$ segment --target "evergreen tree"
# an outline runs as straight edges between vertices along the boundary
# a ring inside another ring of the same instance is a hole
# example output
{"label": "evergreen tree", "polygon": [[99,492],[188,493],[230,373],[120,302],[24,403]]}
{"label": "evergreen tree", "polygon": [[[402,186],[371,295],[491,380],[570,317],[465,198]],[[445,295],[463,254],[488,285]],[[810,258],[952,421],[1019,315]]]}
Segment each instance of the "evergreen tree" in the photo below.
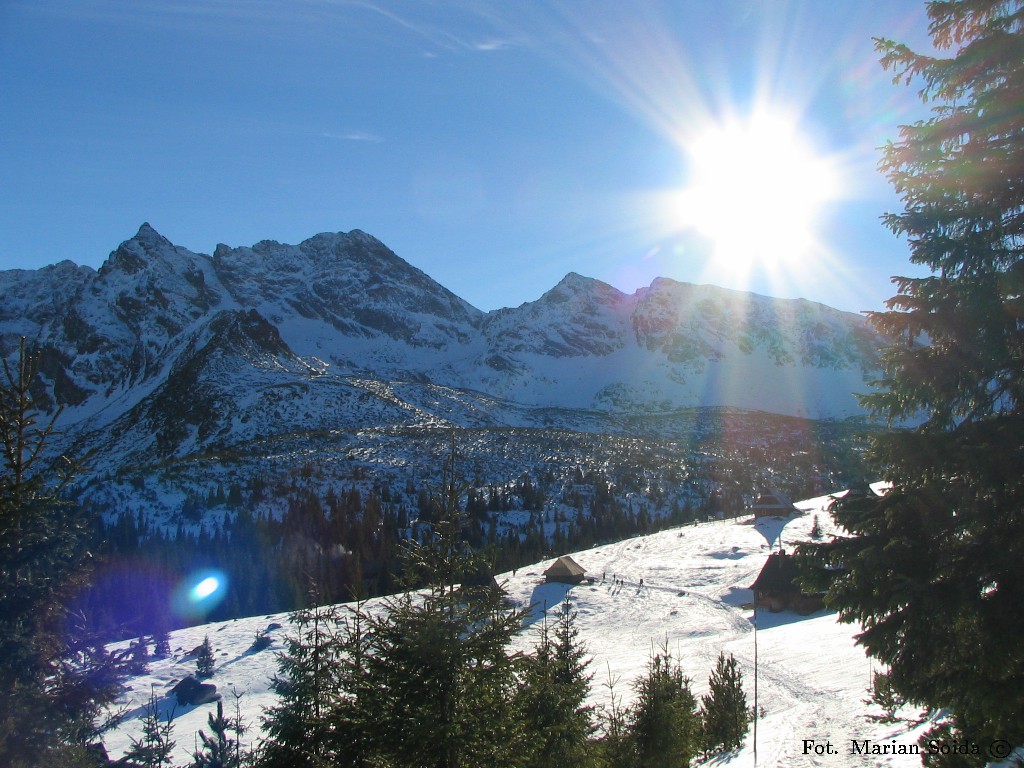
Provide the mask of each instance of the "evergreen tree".
{"label": "evergreen tree", "polygon": [[132,738],[130,746],[126,753],[122,763],[127,768],[162,768],[172,765],[171,754],[175,745],[173,738],[173,709],[167,716],[165,721],[161,722],[159,704],[155,693],[151,693],[150,701],[146,707],[146,713],[142,719],[143,732],[141,738]]}
{"label": "evergreen tree", "polygon": [[169,657],[171,653],[169,632],[165,629],[161,629],[154,635],[154,658],[159,659],[163,659]]}
{"label": "evergreen tree", "polygon": [[450,456],[444,467],[444,486],[438,498],[432,537],[424,545],[411,548],[406,564],[409,583],[427,583],[424,591],[409,591],[387,601],[383,613],[368,617],[370,644],[365,660],[365,673],[375,683],[367,689],[362,705],[376,723],[373,732],[376,750],[385,764],[427,768],[458,768],[474,766],[522,766],[528,750],[522,724],[514,705],[521,657],[508,651],[511,640],[521,627],[524,613],[510,609],[499,591],[463,584],[463,578],[478,569],[464,541],[460,498],[465,489],[456,479],[454,435]]}
{"label": "evergreen tree", "polygon": [[650,659],[646,674],[636,682],[637,698],[633,706],[630,730],[635,746],[639,767],[644,768],[686,768],[700,747],[700,725],[696,700],[690,689],[689,680],[684,676],[678,663],[672,656],[666,645]]}
{"label": "evergreen tree", "polygon": [[567,596],[558,613],[553,636],[548,627],[546,617],[542,626],[540,639],[534,655],[528,659],[520,694],[524,720],[532,738],[533,750],[529,765],[538,768],[561,768],[566,765],[585,766],[592,762],[593,707],[585,705],[592,677],[587,672],[588,659],[575,622],[576,614]]}
{"label": "evergreen tree", "polygon": [[208,678],[213,676],[215,661],[213,650],[208,635],[206,635],[203,642],[199,648],[196,659],[196,677],[200,679]]}
{"label": "evergreen tree", "polygon": [[609,705],[600,712],[601,728],[602,733],[596,744],[597,764],[607,768],[635,768],[637,761],[637,755],[628,720],[628,710],[621,703],[620,697],[614,692],[619,678],[612,678],[609,670],[609,678],[605,685],[609,692]]}
{"label": "evergreen tree", "polygon": [[150,656],[146,639],[143,637],[132,643],[129,649],[127,671],[133,675],[140,675],[148,673],[149,667]]}
{"label": "evergreen tree", "polygon": [[279,674],[272,680],[271,687],[278,696],[278,703],[267,710],[264,719],[265,741],[257,764],[262,768],[301,768],[332,764],[334,757],[334,709],[339,697],[344,695],[340,656],[345,643],[336,632],[341,619],[340,609],[336,607],[319,607],[296,612],[290,617],[298,633],[285,639],[285,650],[279,657]]}
{"label": "evergreen tree", "polygon": [[900,81],[922,83],[921,98],[935,105],[931,118],[900,128],[899,139],[886,145],[882,167],[903,199],[904,211],[884,217],[889,228],[909,241],[911,262],[931,270],[929,276],[894,278],[899,292],[871,321],[895,341],[882,355],[883,376],[864,403],[896,424],[907,418],[919,426],[878,435],[873,442],[870,459],[893,487],[881,498],[861,494],[839,504],[834,518],[851,535],[802,549],[810,561],[807,582],[829,583],[821,574],[840,574],[831,584],[826,603],[839,610],[841,619],[862,624],[859,642],[888,667],[893,688],[911,700],[952,713],[974,742],[1024,741],[1024,655],[1019,642],[1024,629],[1024,463],[1024,109],[1024,5],[1018,0],[954,0],[928,3],[932,42],[949,56],[922,55],[890,40],[877,41],[883,64]]}
{"label": "evergreen tree", "polygon": [[202,746],[201,750],[194,755],[193,768],[237,768],[237,745],[235,741],[229,738],[229,733],[233,727],[232,721],[224,716],[222,701],[217,701],[216,714],[208,713],[209,736],[202,730],[197,731]]}
{"label": "evergreen tree", "polygon": [[883,711],[883,715],[872,719],[877,719],[884,723],[893,723],[897,721],[896,713],[906,702],[893,687],[887,673],[875,671],[872,678],[872,693],[870,702],[878,705]]}
{"label": "evergreen tree", "polygon": [[89,558],[90,528],[82,509],[63,500],[62,491],[71,478],[69,461],[49,462],[47,449],[59,411],[47,420],[33,393],[36,380],[36,360],[27,352],[23,338],[13,366],[4,358],[0,388],[0,626],[0,762],[4,766],[75,765],[86,759],[85,745],[97,738],[101,713],[117,694],[122,667],[66,608],[73,594],[85,585]]}
{"label": "evergreen tree", "polygon": [[742,684],[742,676],[735,658],[731,655],[726,659],[724,653],[720,652],[716,665],[709,679],[709,692],[701,698],[701,716],[704,747],[706,751],[728,750],[740,747],[749,728],[749,712]]}

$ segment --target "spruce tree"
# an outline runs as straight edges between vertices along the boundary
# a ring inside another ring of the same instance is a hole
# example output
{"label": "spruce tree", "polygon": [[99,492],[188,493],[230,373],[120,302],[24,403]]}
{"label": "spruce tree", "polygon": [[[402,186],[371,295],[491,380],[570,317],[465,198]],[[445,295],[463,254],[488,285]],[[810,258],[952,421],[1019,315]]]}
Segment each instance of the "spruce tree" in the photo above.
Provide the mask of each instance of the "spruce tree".
{"label": "spruce tree", "polygon": [[192,768],[237,768],[237,743],[228,736],[233,727],[232,721],[224,716],[222,701],[218,701],[216,713],[208,713],[208,726],[211,732],[207,734],[202,730],[198,730],[198,736],[202,746],[200,750],[194,754]]}
{"label": "spruce tree", "polygon": [[412,546],[407,556],[407,576],[411,584],[427,583],[423,590],[409,590],[387,601],[383,613],[368,616],[370,644],[365,660],[365,674],[373,681],[363,703],[374,718],[373,744],[384,764],[432,768],[460,768],[480,765],[513,767],[523,765],[527,752],[523,725],[514,705],[522,658],[508,649],[513,637],[521,627],[524,613],[510,608],[499,591],[465,584],[464,579],[479,568],[463,537],[463,513],[459,502],[466,488],[457,479],[454,435],[450,453],[444,467],[444,484],[435,510],[432,534],[424,545]]}
{"label": "spruce tree", "polygon": [[203,679],[211,677],[214,672],[215,660],[213,650],[208,635],[206,635],[203,642],[199,648],[196,659],[196,678]]}
{"label": "spruce tree", "polygon": [[592,763],[593,751],[590,738],[595,729],[593,721],[593,707],[586,705],[592,677],[586,670],[589,662],[575,622],[576,613],[567,597],[559,609],[553,633],[548,629],[546,616],[541,628],[541,634],[535,653],[527,659],[520,695],[520,704],[533,748],[528,765],[532,768],[561,768],[566,765],[585,766]]}
{"label": "spruce tree", "polygon": [[341,609],[336,607],[318,607],[298,611],[290,617],[297,633],[285,639],[285,650],[278,657],[279,674],[272,679],[271,687],[278,696],[278,703],[266,711],[263,724],[266,737],[257,764],[263,768],[304,768],[330,764],[335,760],[334,714],[339,698],[345,695],[341,656],[346,641],[338,636],[338,628],[341,623]]}
{"label": "spruce tree", "polygon": [[812,564],[806,580],[825,584],[835,574],[826,600],[844,621],[861,623],[860,643],[890,670],[890,682],[901,695],[952,715],[975,743],[1002,739],[1024,743],[1024,612],[1024,371],[1024,37],[1024,3],[1019,1],[953,0],[927,4],[932,42],[942,55],[920,54],[899,43],[881,39],[876,45],[896,81],[920,83],[922,100],[934,104],[931,118],[899,128],[899,138],[885,146],[882,167],[903,200],[903,211],[885,216],[886,226],[909,242],[910,261],[930,271],[926,276],[894,278],[899,293],[870,319],[894,341],[882,354],[883,375],[863,403],[892,422],[917,424],[876,436],[869,458],[892,487],[882,498],[860,495],[839,503],[834,518],[850,534],[831,542],[801,548]]}
{"label": "spruce tree", "polygon": [[701,698],[701,715],[704,749],[709,752],[738,748],[742,743],[749,726],[749,712],[742,684],[742,674],[734,657],[730,653],[728,660],[721,651],[709,680],[709,692]]}
{"label": "spruce tree", "polygon": [[104,708],[117,694],[123,668],[66,608],[75,593],[85,585],[90,554],[90,527],[83,511],[63,498],[64,490],[72,478],[72,463],[62,458],[53,461],[48,452],[59,410],[49,418],[35,396],[37,359],[29,354],[23,338],[12,364],[4,358],[0,378],[0,612],[0,748],[0,766],[75,765],[85,758],[85,746],[97,738]]}
{"label": "spruce tree", "polygon": [[596,750],[597,764],[609,768],[634,768],[637,762],[637,757],[634,740],[630,731],[628,708],[624,707],[615,689],[618,683],[618,677],[612,677],[609,669],[609,678],[604,685],[608,690],[609,704],[599,712],[601,733],[595,744]]}
{"label": "spruce tree", "polygon": [[173,735],[173,709],[161,723],[159,703],[155,693],[151,693],[151,697],[142,720],[143,732],[141,738],[132,738],[130,746],[120,764],[128,768],[163,768],[173,765],[171,754],[175,746]]}
{"label": "spruce tree", "polygon": [[169,657],[171,653],[169,632],[165,629],[160,629],[154,636],[154,651],[153,656],[157,659],[163,659]]}
{"label": "spruce tree", "polygon": [[686,768],[700,749],[700,724],[695,697],[691,691],[688,678],[684,676],[678,663],[672,656],[666,645],[650,659],[645,675],[635,682],[637,697],[633,705],[630,730],[635,746],[638,764],[642,768]]}

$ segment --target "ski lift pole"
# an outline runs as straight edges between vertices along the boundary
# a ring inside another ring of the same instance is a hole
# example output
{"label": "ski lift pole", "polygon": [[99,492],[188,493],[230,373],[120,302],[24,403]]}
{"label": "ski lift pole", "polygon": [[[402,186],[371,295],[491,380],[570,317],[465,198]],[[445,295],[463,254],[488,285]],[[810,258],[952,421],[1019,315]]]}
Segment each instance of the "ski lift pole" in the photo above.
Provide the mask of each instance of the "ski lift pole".
{"label": "ski lift pole", "polygon": [[754,608],[754,700],[753,725],[753,760],[754,768],[757,768],[758,763],[757,758],[757,730],[759,714],[758,689],[758,653],[757,630],[758,625],[757,620],[757,599],[755,593]]}

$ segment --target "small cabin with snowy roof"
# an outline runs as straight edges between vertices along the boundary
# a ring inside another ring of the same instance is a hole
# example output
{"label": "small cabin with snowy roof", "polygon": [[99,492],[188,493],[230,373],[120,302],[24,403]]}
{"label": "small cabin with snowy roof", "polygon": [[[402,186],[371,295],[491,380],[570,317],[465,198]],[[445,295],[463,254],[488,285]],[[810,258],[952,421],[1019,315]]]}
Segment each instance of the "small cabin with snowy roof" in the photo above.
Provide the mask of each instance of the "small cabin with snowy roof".
{"label": "small cabin with snowy roof", "polygon": [[570,584],[578,584],[582,582],[586,575],[586,571],[569,556],[561,556],[550,566],[544,572],[546,582],[556,582]]}
{"label": "small cabin with snowy roof", "polygon": [[790,610],[802,614],[812,613],[823,608],[823,596],[819,594],[808,594],[803,592],[795,581],[798,574],[795,558],[784,551],[770,554],[757,578],[750,588],[754,593],[754,603],[756,608],[766,608],[772,612]]}

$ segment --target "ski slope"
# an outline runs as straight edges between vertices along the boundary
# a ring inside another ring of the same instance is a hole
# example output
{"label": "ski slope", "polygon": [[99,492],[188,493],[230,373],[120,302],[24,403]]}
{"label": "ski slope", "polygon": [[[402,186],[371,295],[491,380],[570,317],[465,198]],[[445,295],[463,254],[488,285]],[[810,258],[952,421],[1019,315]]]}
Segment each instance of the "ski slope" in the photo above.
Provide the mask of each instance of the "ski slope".
{"label": "ski slope", "polygon": [[[755,764],[759,766],[822,766],[826,768],[921,765],[919,755],[864,755],[851,750],[851,741],[890,746],[913,745],[927,725],[918,723],[918,710],[901,712],[907,719],[886,725],[870,718],[881,713],[877,706],[867,704],[871,674],[878,668],[855,643],[856,627],[837,623],[834,613],[820,612],[809,616],[759,611],[755,622],[750,587],[772,549],[787,548],[808,536],[816,515],[826,536],[831,532],[826,496],[797,504],[805,513],[793,517],[718,521],[683,527],[571,554],[593,580],[577,586],[542,583],[547,561],[500,576],[511,599],[521,606],[533,606],[527,625],[515,644],[526,651],[533,647],[545,608],[556,609],[567,593],[578,612],[578,626],[592,659],[592,704],[608,706],[612,692],[624,704],[633,700],[632,682],[642,674],[652,651],[666,644],[691,679],[695,694],[702,695],[719,651],[734,655],[742,667],[748,702],[753,703],[756,654],[758,719]],[[112,758],[120,756],[141,733],[140,717],[153,691],[165,716],[173,709],[169,691],[178,680],[195,671],[195,657],[183,658],[209,634],[217,662],[212,681],[224,695],[225,714],[233,714],[235,690],[252,739],[258,739],[261,710],[276,700],[268,685],[276,669],[274,649],[280,650],[289,629],[286,614],[241,619],[180,630],[171,634],[172,658],[150,663],[150,673],[132,679],[122,701],[130,717],[104,740]],[[186,765],[196,747],[194,735],[217,705],[210,704],[174,709],[175,761]],[[711,759],[715,765],[754,766],[755,746],[752,732],[740,750]],[[248,651],[256,635],[275,622],[283,626],[270,630],[272,648],[256,653]]]}

